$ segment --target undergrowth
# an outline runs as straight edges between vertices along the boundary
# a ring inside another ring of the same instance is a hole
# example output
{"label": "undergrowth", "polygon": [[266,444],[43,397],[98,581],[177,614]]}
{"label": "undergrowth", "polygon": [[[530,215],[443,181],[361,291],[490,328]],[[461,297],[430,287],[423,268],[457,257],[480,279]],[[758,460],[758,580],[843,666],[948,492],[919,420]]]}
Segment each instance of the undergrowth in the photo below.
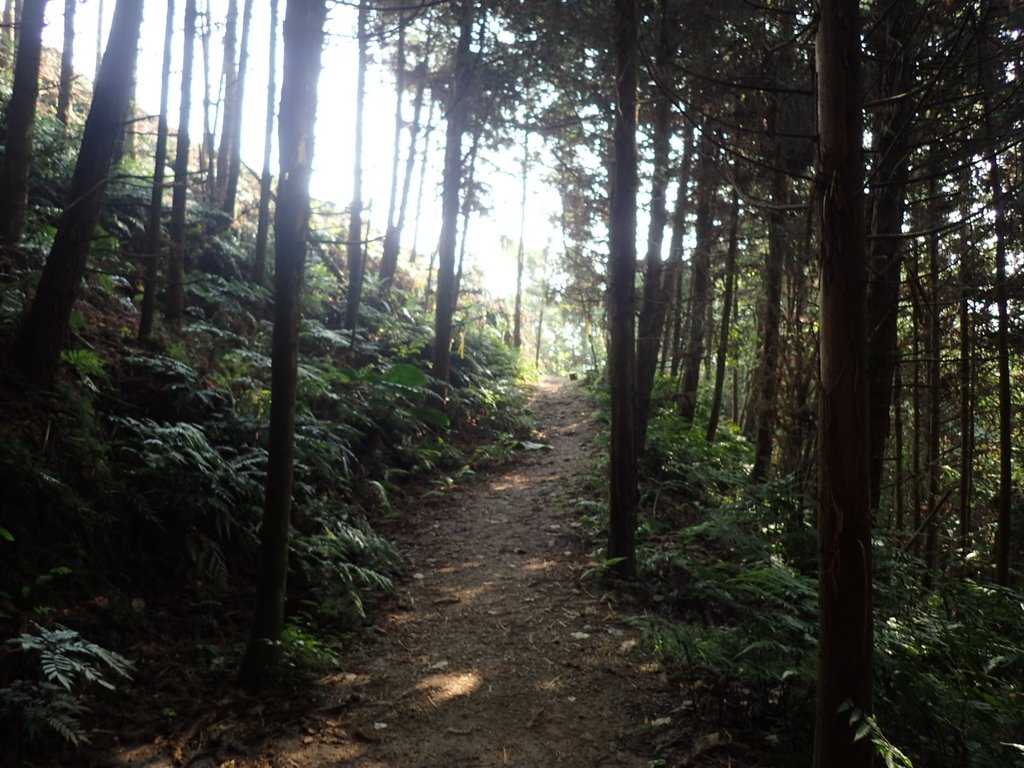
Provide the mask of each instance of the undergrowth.
{"label": "undergrowth", "polygon": [[[812,511],[802,507],[800,490],[791,477],[751,485],[752,446],[726,424],[714,444],[706,443],[703,423],[684,424],[670,408],[655,413],[641,467],[641,498],[637,588],[647,610],[636,622],[646,644],[658,654],[678,689],[680,719],[697,729],[729,728],[774,767],[808,765],[813,735],[817,642],[816,546]],[[928,589],[924,565],[903,551],[888,531],[878,530],[875,541],[875,715],[870,718],[851,712],[863,737],[872,739],[881,763],[894,766],[966,766],[981,768],[1023,764],[1019,743],[1024,729],[1024,594],[950,574],[933,574]]]}

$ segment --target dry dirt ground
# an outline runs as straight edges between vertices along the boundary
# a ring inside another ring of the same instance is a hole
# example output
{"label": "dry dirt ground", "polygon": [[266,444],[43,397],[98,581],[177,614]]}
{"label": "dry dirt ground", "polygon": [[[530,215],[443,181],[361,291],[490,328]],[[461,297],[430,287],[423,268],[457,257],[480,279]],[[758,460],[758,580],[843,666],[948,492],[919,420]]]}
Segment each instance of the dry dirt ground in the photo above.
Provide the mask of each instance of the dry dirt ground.
{"label": "dry dirt ground", "polygon": [[665,675],[640,646],[637,632],[585,578],[593,546],[575,520],[575,510],[600,454],[588,399],[577,383],[547,377],[536,386],[531,405],[544,449],[520,450],[512,463],[407,510],[396,542],[410,562],[412,575],[378,621],[380,632],[359,657],[317,682],[317,707],[282,717],[280,706],[255,700],[224,702],[232,717],[216,716],[214,707],[169,738],[135,749],[126,746],[102,763],[140,768],[187,764],[196,768],[260,766],[383,768],[445,768],[494,766],[604,768],[643,768],[658,764],[655,745],[666,742],[673,702]]}

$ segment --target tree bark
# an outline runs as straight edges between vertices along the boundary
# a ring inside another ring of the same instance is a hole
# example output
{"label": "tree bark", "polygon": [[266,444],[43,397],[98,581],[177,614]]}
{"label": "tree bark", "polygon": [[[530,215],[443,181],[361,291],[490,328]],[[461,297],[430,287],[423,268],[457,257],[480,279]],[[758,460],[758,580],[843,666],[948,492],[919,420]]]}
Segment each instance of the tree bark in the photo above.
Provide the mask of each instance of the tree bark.
{"label": "tree bark", "polygon": [[278,0],[270,0],[270,38],[269,43],[267,101],[264,144],[263,165],[260,184],[260,196],[256,239],[251,270],[252,281],[260,285],[264,284],[269,240],[270,208],[272,193],[272,178],[271,159],[274,136],[276,95],[276,70],[278,23]]}
{"label": "tree bark", "polygon": [[522,315],[523,293],[523,278],[525,263],[525,235],[528,183],[530,163],[529,146],[529,132],[524,131],[523,142],[523,157],[521,169],[520,229],[517,251],[516,272],[516,288],[514,308],[513,331],[512,345],[515,350],[520,350],[522,346]]}
{"label": "tree bark", "polygon": [[871,502],[874,509],[879,505],[886,443],[889,435],[893,372],[896,364],[896,348],[902,241],[898,236],[902,232],[909,165],[910,125],[913,103],[909,95],[913,62],[910,52],[910,39],[914,22],[915,0],[896,0],[886,11],[877,31],[877,57],[881,67],[878,98],[887,102],[880,112],[872,144],[880,154],[872,173],[873,186],[869,203],[871,237],[868,243],[869,284],[868,289],[870,441]]}
{"label": "tree bark", "polygon": [[77,297],[101,211],[113,155],[128,112],[142,19],[142,4],[136,0],[118,0],[114,13],[107,52],[95,84],[93,100],[86,123],[81,146],[67,197],[68,204],[63,213],[32,304],[16,339],[12,355],[13,364],[31,378],[47,384],[54,379],[74,303]]}
{"label": "tree bark", "polygon": [[620,578],[633,579],[636,575],[637,466],[636,356],[635,335],[636,218],[638,177],[636,137],[636,119],[639,54],[638,43],[640,16],[637,0],[616,0],[614,45],[616,72],[616,99],[611,176],[611,207],[609,219],[610,248],[608,270],[608,317],[609,329],[608,366],[611,394],[610,481],[610,512],[607,556],[613,573]]}
{"label": "tree bark", "polygon": [[362,198],[364,110],[365,101],[368,39],[368,0],[360,0],[358,8],[357,37],[358,44],[357,87],[355,108],[353,190],[347,244],[347,260],[349,282],[347,287],[344,327],[349,330],[355,330],[358,324],[359,308],[363,286],[365,267],[363,255],[363,203]]}
{"label": "tree bark", "polygon": [[732,213],[731,217],[726,267],[724,294],[722,304],[722,314],[716,360],[715,382],[705,441],[711,443],[715,441],[719,422],[724,385],[729,342],[730,324],[730,317],[734,296],[738,242],[739,206],[738,194],[734,187],[731,205]]}
{"label": "tree bark", "polygon": [[190,144],[188,129],[191,109],[192,75],[197,14],[196,0],[185,0],[184,49],[173,188],[170,230],[170,253],[165,304],[165,318],[173,327],[181,323],[184,307],[184,267],[186,224],[186,209],[188,190],[188,171]]}
{"label": "tree bark", "polygon": [[72,90],[74,79],[74,66],[75,14],[78,0],[65,0],[64,19],[64,28],[58,96],[57,113],[58,120],[66,125],[69,122],[72,98]]}
{"label": "tree bark", "polygon": [[455,58],[454,82],[447,117],[446,140],[442,195],[442,223],[438,247],[437,291],[435,301],[435,333],[432,375],[438,382],[447,383],[450,373],[450,348],[452,337],[452,322],[456,299],[455,256],[463,168],[461,153],[462,141],[468,118],[468,95],[472,67],[470,46],[473,30],[473,3],[469,0],[461,0],[458,9],[460,29]]}
{"label": "tree bark", "polygon": [[175,0],[168,0],[162,66],[160,108],[152,190],[147,227],[147,243],[145,261],[145,272],[138,338],[143,341],[149,338],[154,320],[160,247],[162,239],[161,222],[163,208],[165,171],[167,155],[168,123],[167,119],[175,12]]}
{"label": "tree bark", "polygon": [[704,358],[706,343],[706,319],[709,300],[711,251],[714,226],[712,214],[712,202],[716,192],[716,184],[714,176],[715,148],[707,132],[709,127],[705,125],[702,129],[701,149],[699,162],[695,233],[696,240],[691,269],[691,297],[689,311],[689,331],[678,398],[678,408],[681,418],[691,424],[695,416],[701,365]]}
{"label": "tree bark", "polygon": [[226,194],[230,159],[235,141],[234,128],[239,107],[238,98],[239,79],[237,54],[238,50],[238,0],[228,0],[224,36],[224,50],[222,72],[223,99],[221,110],[221,139],[216,155],[215,202],[219,207],[223,206]]}
{"label": "tree bark", "polygon": [[12,95],[7,107],[6,140],[0,184],[0,245],[15,245],[21,238],[28,201],[30,176],[33,158],[33,141],[39,85],[39,78],[42,43],[41,39],[45,16],[46,0],[26,0],[21,21]]}
{"label": "tree bark", "polygon": [[[396,94],[390,193],[387,217],[387,223],[379,272],[379,291],[382,296],[388,292],[395,273],[400,245],[400,228],[396,220],[399,196],[399,176],[401,141],[403,122],[402,110],[406,84],[406,60],[405,47],[407,19],[400,17],[398,24],[398,39],[396,47],[396,71],[395,86]],[[421,109],[422,87],[417,89],[417,102],[414,111]],[[406,180],[406,191],[409,179],[407,175]],[[409,158],[413,157],[411,147]],[[418,120],[418,114],[413,121]]]}
{"label": "tree bark", "polygon": [[[234,109],[230,126],[231,138],[228,150],[227,177],[224,188],[221,210],[234,219],[241,164],[241,139],[245,86],[249,54],[249,41],[253,4],[253,0],[245,0],[243,8],[242,33],[241,38]],[[229,128],[225,118],[225,132]]]}
{"label": "tree bark", "polygon": [[863,217],[862,97],[860,87],[860,25],[858,0],[821,0],[815,47],[817,74],[818,145],[819,174],[816,191],[820,206],[820,383],[818,523],[819,577],[819,658],[813,767],[818,768],[864,768],[872,764],[873,746],[870,738],[856,739],[859,722],[842,708],[850,705],[861,718],[872,714],[872,671],[873,631],[870,504],[868,458],[866,275]]}
{"label": "tree bark", "polygon": [[252,630],[240,670],[239,681],[244,688],[259,689],[266,681],[269,673],[280,658],[280,638],[283,633],[294,466],[294,437],[300,315],[300,297],[305,263],[310,213],[309,185],[312,168],[317,91],[326,12],[325,0],[293,0],[288,3],[284,27],[285,50],[280,127],[281,168],[275,222],[276,243],[274,328],[272,342],[272,392],[266,496],[261,533],[261,551]]}
{"label": "tree bark", "polygon": [[[659,92],[655,94],[656,101],[653,125],[653,167],[651,185],[650,217],[641,304],[637,328],[637,349],[636,353],[637,375],[637,450],[643,452],[645,445],[652,393],[662,329],[666,313],[662,287],[665,272],[662,261],[664,233],[668,218],[666,198],[670,172],[669,161],[672,105],[667,95]],[[656,65],[659,79],[669,80],[674,49],[670,32],[671,23],[668,0],[661,0],[658,49]]]}

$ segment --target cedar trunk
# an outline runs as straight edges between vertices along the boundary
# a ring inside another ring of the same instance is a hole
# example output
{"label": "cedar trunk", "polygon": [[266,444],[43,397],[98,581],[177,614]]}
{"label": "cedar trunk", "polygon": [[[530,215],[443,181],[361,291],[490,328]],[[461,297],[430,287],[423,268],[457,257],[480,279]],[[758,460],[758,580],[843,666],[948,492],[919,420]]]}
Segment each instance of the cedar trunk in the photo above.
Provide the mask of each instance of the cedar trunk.
{"label": "cedar trunk", "polygon": [[31,378],[46,383],[53,380],[68,330],[68,324],[84,273],[103,202],[113,156],[128,112],[142,19],[142,4],[134,0],[117,0],[107,49],[94,90],[94,95],[67,198],[69,202],[63,213],[31,307],[16,339],[13,354],[13,363]]}
{"label": "cedar trunk", "polygon": [[312,169],[317,88],[326,13],[325,0],[289,1],[283,30],[285,51],[279,135],[281,166],[275,221],[276,247],[274,325],[272,344],[272,392],[266,496],[261,532],[261,552],[252,631],[241,666],[239,683],[250,690],[261,687],[280,656],[280,640],[283,629],[287,578],[289,529],[294,471],[294,437],[301,285],[303,281],[310,213],[309,184]]}
{"label": "cedar trunk", "polygon": [[347,241],[347,255],[349,278],[346,300],[344,327],[353,331],[357,326],[365,269],[363,242],[363,206],[362,197],[364,109],[365,102],[368,36],[368,9],[367,0],[360,0],[358,11],[357,33],[358,43],[357,88],[355,109],[354,144],[353,195]]}
{"label": "cedar trunk", "polygon": [[871,715],[873,629],[870,509],[868,459],[866,280],[863,222],[862,106],[860,92],[860,28],[858,0],[822,0],[816,40],[819,175],[816,191],[820,206],[820,342],[818,538],[819,560],[819,657],[813,768],[863,768],[872,764],[872,740],[855,738],[860,719]]}
{"label": "cedar trunk", "polygon": [[265,279],[269,239],[270,207],[272,192],[272,180],[271,159],[274,137],[276,94],[276,70],[278,23],[278,0],[270,0],[270,38],[269,42],[267,99],[262,173],[260,183],[260,195],[256,238],[251,273],[252,281],[261,285]]}
{"label": "cedar trunk", "polygon": [[73,61],[74,55],[75,23],[75,14],[78,0],[65,0],[64,21],[64,28],[58,96],[57,117],[62,123],[67,124],[70,116],[74,75]]}

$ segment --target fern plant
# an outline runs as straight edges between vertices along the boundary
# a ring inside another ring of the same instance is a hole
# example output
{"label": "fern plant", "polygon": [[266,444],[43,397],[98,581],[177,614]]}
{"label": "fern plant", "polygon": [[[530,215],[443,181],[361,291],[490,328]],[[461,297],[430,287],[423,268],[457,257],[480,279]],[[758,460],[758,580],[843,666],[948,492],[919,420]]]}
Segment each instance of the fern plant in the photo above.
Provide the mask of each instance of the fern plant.
{"label": "fern plant", "polygon": [[17,680],[0,690],[0,707],[8,722],[19,721],[24,735],[29,740],[34,740],[47,731],[53,732],[69,743],[76,746],[89,741],[89,733],[80,720],[90,710],[80,697],[92,683],[109,690],[116,689],[106,675],[129,678],[133,666],[129,659],[83,638],[77,631],[60,625],[50,629],[36,624],[34,633],[25,633],[6,642],[23,653],[38,656],[38,676],[34,679]]}

